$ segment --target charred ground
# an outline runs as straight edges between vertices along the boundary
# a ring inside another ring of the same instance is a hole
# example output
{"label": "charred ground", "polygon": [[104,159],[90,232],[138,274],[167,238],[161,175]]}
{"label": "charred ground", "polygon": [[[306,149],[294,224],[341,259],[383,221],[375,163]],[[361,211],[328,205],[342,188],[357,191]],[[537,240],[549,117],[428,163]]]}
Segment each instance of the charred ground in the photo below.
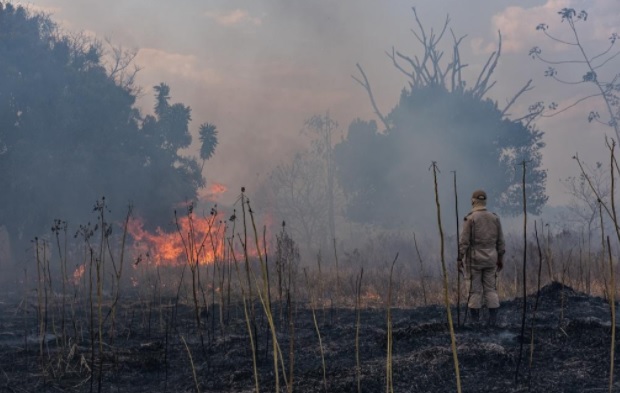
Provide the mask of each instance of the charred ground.
{"label": "charred ground", "polygon": [[[93,356],[87,317],[78,313],[66,327],[70,337],[64,344],[54,332],[60,329],[58,319],[48,321],[46,340],[41,358],[35,307],[19,299],[5,297],[0,304],[0,392],[86,392],[99,390],[99,366],[103,371],[101,379],[101,392],[195,392],[196,388],[192,371],[193,361],[200,392],[251,392],[254,388],[252,359],[243,306],[231,307],[224,332],[217,318],[218,308],[203,313],[203,345],[195,328],[196,322],[193,308],[181,305],[155,308],[144,302],[125,302],[120,310],[114,340],[107,339],[102,354]],[[609,305],[604,299],[589,296],[555,282],[542,288],[534,319],[535,294],[527,299],[528,314],[519,377],[515,379],[521,344],[522,301],[518,299],[502,302],[498,327],[473,326],[467,322],[455,327],[463,392],[573,392],[608,391],[611,330]],[[393,358],[394,392],[456,392],[456,383],[445,309],[439,305],[409,309],[393,309]],[[316,310],[324,351],[328,392],[357,392],[355,351],[356,315],[353,309],[322,307]],[[288,371],[290,350],[289,331],[294,326],[294,363],[293,390],[299,392],[324,392],[321,354],[311,310],[298,305],[291,326],[285,313],[281,318],[276,304],[274,308],[280,347]],[[386,311],[380,307],[361,311],[359,341],[362,392],[385,392],[386,342]],[[269,326],[259,303],[255,307],[258,370],[261,391],[275,391]],[[534,330],[532,366],[529,359],[533,325]],[[192,358],[191,362],[183,340],[187,342]],[[620,383],[615,382],[614,389],[620,390]]]}

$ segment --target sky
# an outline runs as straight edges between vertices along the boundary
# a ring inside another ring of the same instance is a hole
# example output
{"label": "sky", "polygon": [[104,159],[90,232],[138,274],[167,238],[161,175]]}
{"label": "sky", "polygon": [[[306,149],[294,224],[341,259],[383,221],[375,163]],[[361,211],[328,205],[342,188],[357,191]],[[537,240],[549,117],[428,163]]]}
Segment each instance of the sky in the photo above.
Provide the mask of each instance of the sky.
{"label": "sky", "polygon": [[[294,153],[308,144],[308,136],[300,132],[306,119],[316,114],[329,113],[343,132],[354,118],[376,119],[365,90],[351,77],[359,75],[355,64],[360,64],[368,76],[379,107],[386,114],[396,103],[407,80],[392,64],[386,53],[393,48],[412,55],[419,54],[421,48],[411,31],[416,28],[413,6],[426,30],[440,30],[447,16],[456,37],[467,35],[461,46],[461,56],[468,65],[465,76],[472,84],[498,42],[498,31],[502,36],[502,55],[493,79],[498,82],[488,94],[503,107],[531,78],[534,89],[524,94],[511,110],[512,117],[524,116],[529,105],[537,101],[558,102],[560,109],[593,92],[582,86],[564,86],[543,76],[547,65],[528,57],[529,49],[538,44],[550,58],[565,60],[577,57],[566,46],[553,43],[536,30],[538,23],[547,23],[554,34],[569,38],[557,12],[564,7],[587,10],[590,18],[579,26],[582,42],[593,53],[605,47],[608,38],[620,23],[620,3],[616,0],[492,0],[390,1],[368,0],[323,0],[301,1],[279,0],[110,0],[105,2],[90,0],[38,0],[18,3],[50,14],[66,33],[82,33],[137,52],[135,63],[141,68],[136,82],[143,88],[138,104],[144,113],[150,113],[154,104],[154,86],[162,82],[170,84],[172,102],[181,102],[192,107],[192,131],[197,142],[198,126],[204,122],[214,123],[219,131],[219,145],[214,156],[205,165],[204,174],[208,184],[221,184],[229,188],[220,198],[232,200],[245,185],[250,193],[280,163],[289,161]],[[604,160],[607,154],[603,138],[613,131],[601,124],[588,123],[587,116],[592,109],[602,109],[599,102],[591,100],[559,115],[539,120],[536,124],[545,133],[544,166],[548,171],[549,206],[566,204],[570,199],[559,180],[579,173],[573,157],[577,153],[587,163]],[[619,56],[600,71],[611,76],[620,63]],[[583,73],[567,67],[561,76],[578,80]]]}

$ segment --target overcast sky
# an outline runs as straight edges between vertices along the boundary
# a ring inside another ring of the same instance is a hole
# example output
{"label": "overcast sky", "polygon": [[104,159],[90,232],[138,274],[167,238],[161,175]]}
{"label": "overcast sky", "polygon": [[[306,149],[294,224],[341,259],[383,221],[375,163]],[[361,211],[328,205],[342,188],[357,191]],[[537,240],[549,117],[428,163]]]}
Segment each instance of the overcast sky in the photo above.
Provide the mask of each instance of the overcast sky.
{"label": "overcast sky", "polygon": [[[222,198],[234,198],[242,185],[252,187],[267,176],[272,168],[306,143],[308,138],[300,133],[304,120],[315,114],[329,113],[344,129],[355,118],[374,119],[366,92],[350,77],[357,74],[356,62],[363,66],[372,85],[380,108],[386,113],[395,105],[406,80],[392,65],[385,53],[393,47],[411,55],[419,54],[421,48],[410,31],[416,24],[411,9],[414,5],[425,27],[440,29],[448,14],[456,36],[468,35],[461,47],[461,55],[468,67],[470,85],[496,45],[499,30],[503,38],[503,53],[494,78],[498,83],[488,95],[503,105],[531,78],[535,89],[524,95],[512,111],[515,117],[526,113],[527,106],[537,101],[554,101],[563,106],[593,91],[582,88],[566,88],[543,78],[547,66],[528,57],[528,50],[535,45],[543,47],[548,56],[563,60],[575,57],[563,46],[553,44],[534,28],[540,23],[546,22],[554,33],[561,36],[567,31],[556,13],[563,7],[589,11],[588,21],[581,25],[583,42],[593,53],[607,43],[607,39],[620,23],[620,2],[616,0],[523,0],[515,1],[493,0],[390,1],[368,0],[185,0],[173,1],[151,0],[38,0],[20,3],[48,13],[67,32],[82,32],[139,51],[135,62],[142,68],[136,82],[145,89],[139,103],[145,113],[151,112],[154,104],[152,86],[164,81],[170,85],[172,101],[192,106],[192,131],[196,136],[199,124],[207,121],[215,124],[220,132],[220,142],[215,155],[206,165],[204,173],[208,183],[222,183],[231,190]],[[566,203],[567,197],[558,180],[579,173],[576,163],[570,158],[577,152],[586,163],[605,159],[604,135],[614,133],[605,126],[587,123],[587,113],[597,106],[595,100],[557,116],[539,121],[537,125],[545,134],[544,167],[548,169],[548,188],[550,206]],[[607,64],[602,75],[612,75],[620,63],[620,57]],[[580,72],[565,77],[580,78]],[[467,189],[476,185],[462,185]]]}

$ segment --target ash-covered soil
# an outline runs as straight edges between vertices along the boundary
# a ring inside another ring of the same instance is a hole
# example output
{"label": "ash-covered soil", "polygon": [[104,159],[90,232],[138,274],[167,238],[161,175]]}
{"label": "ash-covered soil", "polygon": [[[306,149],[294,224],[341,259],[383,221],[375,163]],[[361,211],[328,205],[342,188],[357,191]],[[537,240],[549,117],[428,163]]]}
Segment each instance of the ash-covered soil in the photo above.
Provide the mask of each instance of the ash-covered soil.
{"label": "ash-covered soil", "polygon": [[[197,332],[194,308],[182,305],[161,307],[142,302],[125,302],[119,310],[114,334],[110,329],[110,319],[106,320],[101,356],[97,336],[91,341],[89,314],[77,311],[64,322],[68,340],[61,342],[62,323],[57,312],[49,312],[44,346],[39,345],[36,306],[7,298],[0,303],[0,392],[173,392],[251,392],[255,390],[250,342],[242,304],[232,307],[224,313],[226,324],[221,327],[217,308],[202,312],[202,340]],[[522,300],[502,302],[497,328],[462,323],[455,327],[462,392],[603,392],[609,390],[611,339],[610,308],[605,300],[583,294],[554,282],[541,290],[537,312],[533,320],[535,295],[528,297],[525,339],[521,340]],[[325,360],[326,386],[324,382],[320,348],[311,309],[298,306],[292,326],[274,303],[274,321],[277,326],[279,346],[287,373],[286,379],[295,392],[357,392],[355,310],[319,307],[316,311]],[[393,384],[395,392],[456,392],[456,379],[446,312],[440,305],[410,309],[393,309]],[[361,391],[383,393],[386,389],[386,357],[387,337],[386,310],[366,309],[361,312],[359,336],[359,358],[361,365]],[[260,392],[275,392],[271,334],[261,305],[257,302],[255,332]],[[291,326],[294,330],[292,347],[294,355],[293,374],[290,376]],[[286,391],[280,366],[280,391]],[[620,382],[614,382],[613,391],[620,391]],[[515,374],[521,352],[520,373]],[[457,312],[453,310],[452,315],[456,326]]]}

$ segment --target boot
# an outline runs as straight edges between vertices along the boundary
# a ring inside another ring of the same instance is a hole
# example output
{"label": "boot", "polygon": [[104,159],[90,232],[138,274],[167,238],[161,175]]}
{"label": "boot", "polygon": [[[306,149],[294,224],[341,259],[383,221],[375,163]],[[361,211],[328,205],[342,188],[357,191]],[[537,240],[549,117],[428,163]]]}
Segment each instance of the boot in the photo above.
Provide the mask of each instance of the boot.
{"label": "boot", "polygon": [[478,323],[480,318],[480,310],[478,309],[470,308],[469,310],[471,318],[471,322],[474,323]]}
{"label": "boot", "polygon": [[495,327],[497,323],[497,317],[498,309],[496,308],[493,308],[489,309],[489,321],[488,323],[489,327]]}

